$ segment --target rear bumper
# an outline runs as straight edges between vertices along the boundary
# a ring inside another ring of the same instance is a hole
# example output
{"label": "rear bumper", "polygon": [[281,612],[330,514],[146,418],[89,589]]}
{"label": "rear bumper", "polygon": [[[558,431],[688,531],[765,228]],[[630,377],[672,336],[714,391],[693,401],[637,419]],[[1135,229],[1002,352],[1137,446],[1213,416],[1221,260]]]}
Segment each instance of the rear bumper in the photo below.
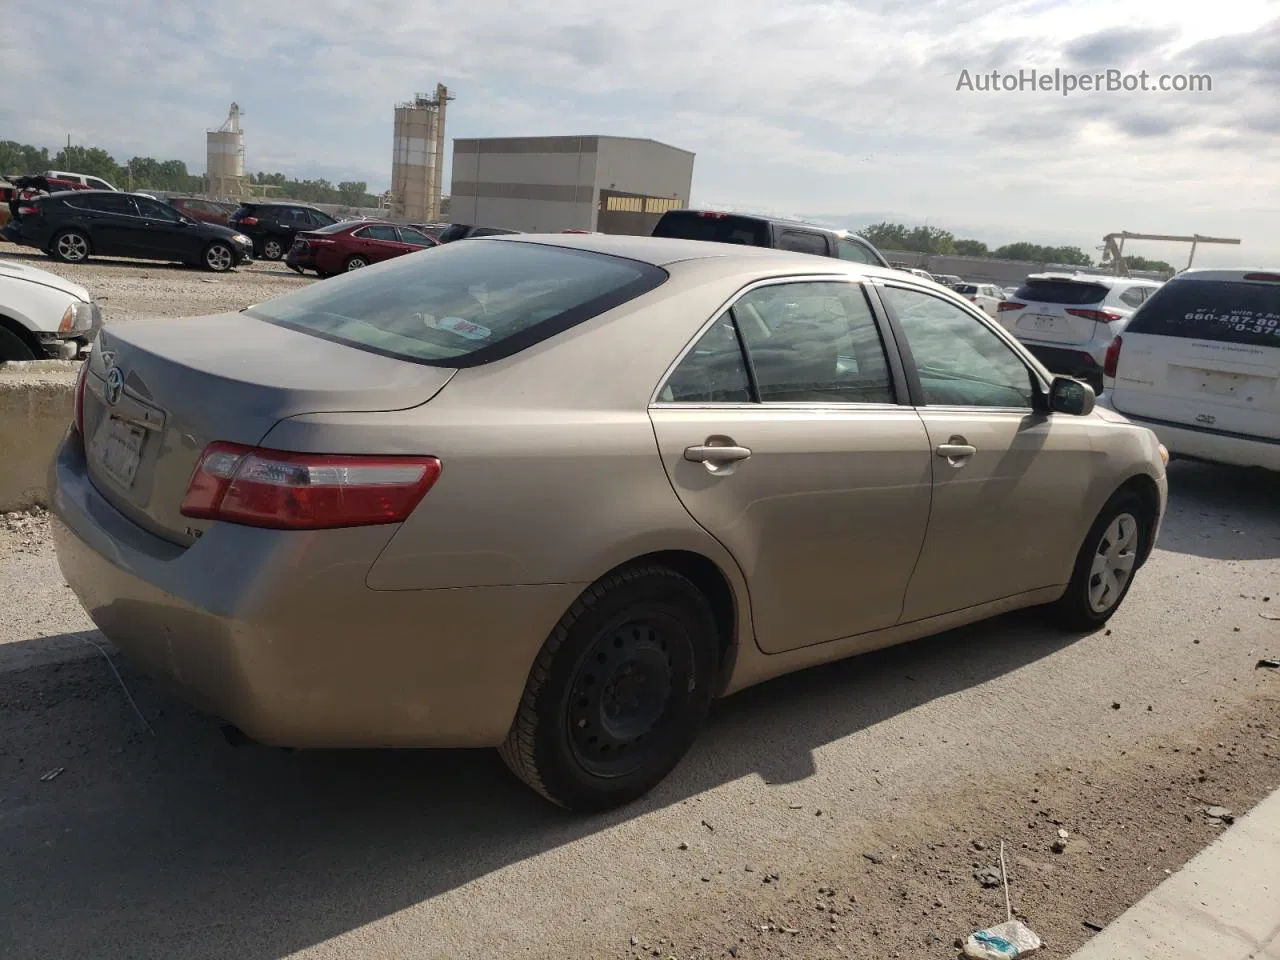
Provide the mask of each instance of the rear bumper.
{"label": "rear bumper", "polygon": [[1132,422],[1151,429],[1173,456],[1243,467],[1257,467],[1280,472],[1280,441],[1272,441],[1216,431],[1211,428],[1189,426],[1135,416],[1115,407],[1108,396],[1099,399],[1099,404],[1120,414]]}
{"label": "rear bumper", "polygon": [[515,714],[531,665],[545,638],[583,587],[579,584],[374,592],[365,586],[367,549],[390,536],[389,528],[292,534],[217,523],[189,549],[154,537],[112,508],[89,480],[80,441],[69,434],[49,471],[48,486],[56,550],[63,575],[94,622],[128,660],[193,704],[232,723],[261,743],[298,747],[433,747],[497,745],[504,739]]}

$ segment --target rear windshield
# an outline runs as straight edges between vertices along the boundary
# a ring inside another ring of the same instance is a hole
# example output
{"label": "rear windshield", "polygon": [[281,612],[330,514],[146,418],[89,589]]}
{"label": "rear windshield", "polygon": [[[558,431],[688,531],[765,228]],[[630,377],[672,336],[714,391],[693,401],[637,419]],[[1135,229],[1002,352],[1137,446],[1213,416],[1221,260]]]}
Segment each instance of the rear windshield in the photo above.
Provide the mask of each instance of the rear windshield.
{"label": "rear windshield", "polygon": [[669,211],[661,217],[652,234],[656,237],[677,238],[768,247],[770,243],[769,231],[767,222],[751,218],[731,215],[712,215],[689,211]]}
{"label": "rear windshield", "polygon": [[965,295],[975,295],[978,293],[978,289],[977,285],[969,284],[958,284],[954,286],[954,290],[959,293]]}
{"label": "rear windshield", "polygon": [[451,224],[442,231],[438,238],[443,243],[449,243],[466,237],[471,227],[466,224]]}
{"label": "rear windshield", "polygon": [[662,269],[636,261],[590,252],[525,242],[481,239],[433,248],[314,284],[250,308],[248,315],[344,344],[401,359],[444,366],[471,366],[508,356],[658,287],[668,276]]}
{"label": "rear windshield", "polygon": [[1086,305],[1100,302],[1108,296],[1109,288],[1102,284],[1065,280],[1028,280],[1017,289],[1013,299],[1037,302],[1070,305]]}
{"label": "rear windshield", "polygon": [[352,227],[354,224],[350,221],[343,221],[324,225],[313,229],[307,232],[315,234],[329,234],[343,231]]}
{"label": "rear windshield", "polygon": [[1280,284],[1227,281],[1179,280],[1175,278],[1155,292],[1137,311],[1127,327],[1127,332],[1218,341],[1268,347],[1280,347]]}

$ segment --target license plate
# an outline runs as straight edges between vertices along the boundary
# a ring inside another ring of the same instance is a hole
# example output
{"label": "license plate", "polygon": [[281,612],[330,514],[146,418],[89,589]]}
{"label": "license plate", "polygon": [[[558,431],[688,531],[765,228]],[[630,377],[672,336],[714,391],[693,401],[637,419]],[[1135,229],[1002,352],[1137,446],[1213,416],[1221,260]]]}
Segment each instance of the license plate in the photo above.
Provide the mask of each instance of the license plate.
{"label": "license plate", "polygon": [[1241,375],[1211,371],[1201,371],[1200,391],[1210,394],[1220,396],[1235,396],[1238,388],[1247,378]]}
{"label": "license plate", "polygon": [[1056,328],[1057,322],[1057,318],[1045,315],[1035,315],[1031,317],[1037,330],[1052,330]]}
{"label": "license plate", "polygon": [[92,445],[92,453],[105,472],[116,482],[126,489],[132,486],[141,461],[141,453],[146,433],[144,429],[115,418],[109,418],[104,421],[95,435]]}

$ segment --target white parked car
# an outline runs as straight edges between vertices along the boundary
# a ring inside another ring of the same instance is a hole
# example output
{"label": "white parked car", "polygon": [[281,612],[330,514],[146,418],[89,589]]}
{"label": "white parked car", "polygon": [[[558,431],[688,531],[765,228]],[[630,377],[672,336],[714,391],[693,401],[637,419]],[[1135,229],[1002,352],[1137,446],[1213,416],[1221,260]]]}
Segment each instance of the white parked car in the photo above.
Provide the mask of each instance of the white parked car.
{"label": "white parked car", "polygon": [[1115,335],[1122,331],[1131,316],[1162,284],[1156,281],[1081,273],[1042,273],[1029,275],[1013,296],[999,304],[999,320],[1052,372],[1085,380],[1100,394],[1103,387],[1103,367],[1106,351]]}
{"label": "white parked car", "polygon": [[1104,362],[1108,389],[1102,404],[1155,432],[1173,456],[1245,466],[1259,466],[1280,472],[1280,271],[1197,269],[1181,273],[1152,295],[1112,343]]}
{"label": "white parked car", "polygon": [[42,359],[73,359],[92,342],[101,325],[101,310],[84,287],[51,273],[14,260],[0,258],[0,362]]}
{"label": "white parked car", "polygon": [[977,306],[990,316],[998,318],[999,310],[999,304],[1006,299],[1003,289],[993,284],[986,284],[961,282],[952,287],[956,292]]}

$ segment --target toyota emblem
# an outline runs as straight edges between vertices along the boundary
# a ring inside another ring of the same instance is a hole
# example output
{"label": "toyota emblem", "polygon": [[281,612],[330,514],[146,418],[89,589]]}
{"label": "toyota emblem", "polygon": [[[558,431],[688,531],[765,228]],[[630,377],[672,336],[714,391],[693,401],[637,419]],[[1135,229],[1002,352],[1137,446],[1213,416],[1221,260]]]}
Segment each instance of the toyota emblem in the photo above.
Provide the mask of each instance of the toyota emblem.
{"label": "toyota emblem", "polygon": [[118,367],[112,366],[107,372],[105,380],[104,397],[107,404],[113,406],[118,402],[121,396],[124,383],[124,375]]}

